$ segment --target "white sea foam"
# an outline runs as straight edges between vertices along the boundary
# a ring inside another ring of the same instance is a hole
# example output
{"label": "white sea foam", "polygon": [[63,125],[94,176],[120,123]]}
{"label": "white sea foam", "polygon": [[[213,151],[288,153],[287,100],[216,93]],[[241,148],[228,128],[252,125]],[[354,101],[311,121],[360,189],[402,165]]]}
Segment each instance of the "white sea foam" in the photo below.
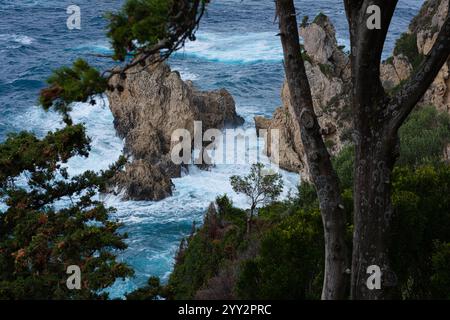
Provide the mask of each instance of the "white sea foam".
{"label": "white sea foam", "polygon": [[0,34],[0,43],[8,49],[16,49],[21,47],[22,46],[27,46],[32,44],[35,40],[34,38],[25,35],[15,34]]}
{"label": "white sea foam", "polygon": [[181,66],[173,70],[177,70],[180,74],[181,78],[185,81],[189,80],[194,81],[199,79],[199,75],[196,73],[191,71],[186,67]]}
{"label": "white sea foam", "polygon": [[91,53],[108,55],[113,53],[113,50],[110,44],[109,45],[106,41],[102,41],[102,42],[91,43],[87,43],[76,47],[76,48],[71,49],[73,50],[82,52],[87,53]]}
{"label": "white sea foam", "polygon": [[269,62],[276,62],[282,60],[282,51],[279,39],[274,32],[266,32],[239,34],[235,34],[204,32],[200,30],[197,34],[196,41],[186,43],[186,45],[184,49],[176,53],[176,55],[189,55],[208,60],[227,63],[240,63]]}
{"label": "white sea foam", "polygon": [[[186,43],[185,47],[175,53],[174,56],[190,56],[211,61],[227,63],[244,63],[267,62],[277,62],[282,60],[283,55],[280,41],[275,32],[266,32],[239,34],[226,34],[207,32],[203,32],[200,30],[197,34],[196,41],[191,41]],[[104,54],[112,54],[112,47],[106,42],[96,43],[87,43],[74,48],[73,50],[89,53]],[[179,70],[182,76],[185,75],[184,80],[196,80],[197,75]]]}

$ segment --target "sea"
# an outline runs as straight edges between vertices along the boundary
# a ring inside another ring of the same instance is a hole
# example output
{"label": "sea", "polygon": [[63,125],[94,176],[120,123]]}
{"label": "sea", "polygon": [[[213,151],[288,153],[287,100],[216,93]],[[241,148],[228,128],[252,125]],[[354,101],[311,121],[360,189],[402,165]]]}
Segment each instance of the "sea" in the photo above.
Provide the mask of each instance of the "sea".
{"label": "sea", "polygon": [[[37,102],[38,94],[53,69],[70,64],[80,56],[102,70],[115,65],[110,59],[99,57],[111,53],[110,45],[105,34],[106,26],[105,13],[117,11],[124,4],[124,0],[0,0],[0,142],[5,140],[8,133],[28,130],[41,137],[48,132],[64,126],[60,116],[52,111],[44,112]],[[185,47],[173,55],[169,62],[172,69],[179,71],[184,80],[191,80],[201,90],[228,89],[234,97],[237,111],[245,120],[244,129],[253,128],[255,115],[270,116],[281,103],[280,94],[283,78],[282,53],[275,15],[273,0],[212,0],[202,21],[195,41],[187,43]],[[150,276],[157,276],[166,283],[174,264],[174,257],[181,239],[190,233],[194,222],[200,226],[206,207],[219,195],[227,194],[237,207],[248,208],[248,203],[244,197],[233,192],[229,180],[230,175],[246,173],[250,168],[249,164],[223,164],[204,172],[193,166],[181,177],[173,180],[175,187],[173,196],[160,201],[125,201],[118,195],[99,195],[106,204],[117,209],[112,218],[123,222],[122,232],[128,233],[128,248],[119,254],[118,259],[127,263],[135,270],[135,276],[125,280],[119,280],[107,290],[112,298],[123,298],[126,293],[144,285]],[[75,175],[87,170],[102,170],[117,160],[123,150],[124,142],[115,132],[112,115],[105,97],[97,97],[98,105],[76,103],[71,114],[76,123],[84,123],[92,142],[92,150],[88,158],[75,157],[67,164],[70,174]],[[349,39],[343,1],[329,0],[296,0],[298,17],[308,16],[311,20],[321,12],[329,16],[336,27],[338,43],[349,49]],[[419,10],[424,0],[400,0],[390,29],[383,56],[387,58],[392,51],[396,40]],[[281,171],[285,187],[282,198],[295,193],[300,180],[297,174]],[[72,5],[80,7],[81,29],[69,30],[66,22],[71,12],[66,10]],[[269,163],[264,157],[261,162]]]}

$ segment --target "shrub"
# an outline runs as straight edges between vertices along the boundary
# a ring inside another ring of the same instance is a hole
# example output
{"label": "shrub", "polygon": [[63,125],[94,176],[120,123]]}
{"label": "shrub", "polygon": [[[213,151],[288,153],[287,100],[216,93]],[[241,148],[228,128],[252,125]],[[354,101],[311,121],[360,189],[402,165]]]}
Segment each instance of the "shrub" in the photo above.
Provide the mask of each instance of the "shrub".
{"label": "shrub", "polygon": [[323,276],[323,238],[320,212],[317,208],[313,210],[299,209],[265,234],[261,242],[260,252],[256,258],[243,261],[236,286],[236,291],[239,298],[246,299],[318,299],[320,295]]}
{"label": "shrub", "polygon": [[[439,252],[442,248],[436,245],[436,241],[443,242],[450,242],[450,197],[442,197],[443,194],[450,194],[450,165],[440,164],[442,165],[427,165],[413,169],[406,167],[401,167],[394,169],[393,186],[393,202],[395,213],[392,224],[391,259],[393,267],[398,277],[399,294],[406,299],[417,299],[438,298],[442,296],[442,290],[433,290],[433,277],[439,284],[446,275],[441,268]],[[436,269],[432,268],[433,257],[436,257]],[[447,294],[450,292],[447,286]]]}
{"label": "shrub", "polygon": [[413,33],[403,33],[399,39],[397,40],[396,45],[394,49],[394,55],[399,55],[401,54],[406,57],[411,64],[414,70],[416,70],[418,66],[423,62],[424,56],[419,53],[417,46],[417,35]]}
{"label": "shrub", "polygon": [[444,148],[450,141],[450,116],[446,113],[437,111],[433,106],[427,106],[417,110],[411,114],[407,121],[399,130],[400,142],[400,156],[397,163],[401,165],[407,165],[416,166],[425,163],[436,163],[440,161],[442,157]]}

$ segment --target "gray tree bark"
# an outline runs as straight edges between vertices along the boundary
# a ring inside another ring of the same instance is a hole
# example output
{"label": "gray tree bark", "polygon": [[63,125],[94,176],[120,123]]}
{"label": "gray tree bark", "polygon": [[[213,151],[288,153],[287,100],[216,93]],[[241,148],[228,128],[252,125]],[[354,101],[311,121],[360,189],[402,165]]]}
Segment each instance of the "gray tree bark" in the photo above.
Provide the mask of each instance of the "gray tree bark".
{"label": "gray tree bark", "polygon": [[[391,180],[393,167],[398,156],[399,145],[398,130],[414,107],[421,99],[450,55],[450,41],[449,18],[445,23],[433,48],[419,69],[406,85],[400,90],[398,95],[393,97],[386,94],[380,79],[380,63],[387,34],[398,0],[344,0],[351,36],[351,56],[353,92],[352,103],[354,118],[355,147],[354,198],[354,228],[351,285],[351,299],[390,299],[395,289],[396,275],[390,264],[389,255],[391,224],[393,213],[391,198]],[[371,4],[381,7],[381,29],[368,30],[366,23],[368,18],[367,9]],[[368,277],[367,267],[375,265],[381,268],[381,289],[369,290],[366,282]]]}
{"label": "gray tree bark", "polygon": [[348,276],[346,271],[349,267],[347,251],[345,240],[345,217],[339,187],[339,181],[336,173],[332,166],[329,154],[322,138],[319,125],[314,110],[312,96],[301,53],[298,29],[295,12],[295,8],[292,0],[277,0],[277,10],[279,21],[281,41],[283,46],[285,72],[291,100],[289,112],[294,121],[300,125],[301,131],[301,139],[306,152],[309,169],[318,195],[324,230],[325,242],[325,259],[324,282],[322,293],[322,299],[345,299],[347,290]]}
{"label": "gray tree bark", "polygon": [[[354,226],[353,249],[351,269],[351,299],[386,299],[390,297],[395,285],[395,273],[391,270],[389,258],[390,236],[390,228],[393,212],[391,198],[391,178],[399,147],[398,130],[415,106],[423,96],[450,55],[450,21],[448,17],[433,48],[415,74],[393,98],[386,94],[380,80],[380,64],[385,40],[398,0],[344,0],[350,30],[352,78],[352,102],[355,139],[354,206]],[[324,227],[325,245],[325,274],[322,299],[346,299],[347,279],[346,275],[347,261],[347,249],[344,242],[345,228],[345,218],[341,209],[341,202],[338,177],[331,164],[330,156],[324,144],[317,119],[313,107],[310,88],[301,54],[295,8],[293,0],[277,0],[276,5],[284,54],[284,65],[291,98],[290,116],[300,125],[301,136],[312,178],[318,194]],[[380,266],[382,274],[382,289],[369,290],[367,286],[367,268],[372,265]],[[368,30],[366,23],[368,18],[367,9],[370,5],[378,5],[381,9],[381,29]]]}

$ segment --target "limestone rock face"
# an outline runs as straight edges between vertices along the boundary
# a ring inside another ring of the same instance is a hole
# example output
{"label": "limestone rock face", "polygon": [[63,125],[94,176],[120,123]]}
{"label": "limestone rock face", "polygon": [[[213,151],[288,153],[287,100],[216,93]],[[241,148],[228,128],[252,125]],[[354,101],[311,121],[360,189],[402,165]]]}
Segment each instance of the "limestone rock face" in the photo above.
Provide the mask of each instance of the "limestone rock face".
{"label": "limestone rock face", "polygon": [[171,195],[172,186],[173,186],[170,178],[170,174],[164,171],[164,167],[157,164],[152,164],[142,159],[134,161],[126,166],[126,170],[117,174],[115,181],[120,187],[125,189],[128,196],[134,200],[153,200],[162,199]]}
{"label": "limestone rock face", "polygon": [[[439,31],[444,23],[448,10],[449,0],[428,0],[423,6],[420,12],[410,24],[408,32],[417,35],[417,49],[419,54],[423,55],[427,55],[433,46],[437,38]],[[434,105],[438,110],[450,113],[450,74],[449,70],[450,64],[450,58],[443,67],[421,101],[422,105]],[[381,70],[384,87],[389,90],[395,87],[410,76],[413,72],[413,68],[410,62],[407,58],[401,55],[395,56],[387,62],[382,63]]]}
{"label": "limestone rock face", "polygon": [[[290,128],[292,128],[293,124],[290,117],[284,108],[280,107],[275,110],[272,120],[259,116],[255,118],[255,125],[258,133],[260,129],[268,130],[275,129],[280,130],[279,153],[279,165],[284,169],[294,172],[300,172],[304,167],[306,163],[304,163],[302,158],[303,154],[301,149],[299,153],[294,149],[298,138]],[[266,141],[266,154],[269,150],[269,155],[275,162],[276,157],[270,154],[271,146],[271,141],[269,137]]]}
{"label": "limestone rock face", "polygon": [[215,128],[220,129],[226,126],[235,126],[243,123],[243,119],[236,114],[234,101],[231,95],[225,89],[209,92],[203,92],[196,89],[191,82],[182,80],[178,72],[172,72],[167,64],[163,63],[151,64],[149,59],[145,66],[138,65],[128,70],[125,77],[116,75],[111,78],[110,85],[116,89],[108,92],[109,105],[114,117],[114,124],[119,135],[125,139],[125,153],[131,156],[132,162],[116,178],[115,182],[120,190],[124,190],[126,198],[140,200],[159,200],[171,195],[172,189],[171,178],[181,176],[181,166],[173,164],[170,158],[170,153],[174,144],[171,140],[172,133],[178,129],[188,129],[193,140],[194,121],[202,121],[203,129]]}
{"label": "limestone rock face", "polygon": [[[342,134],[350,129],[349,116],[349,97],[350,90],[349,83],[351,71],[350,70],[349,59],[338,45],[336,40],[334,27],[326,16],[321,15],[312,23],[300,29],[300,35],[304,40],[305,56],[305,67],[311,88],[314,106],[325,141],[333,153],[340,151],[345,136]],[[272,119],[267,119],[263,117],[255,117],[256,129],[264,129],[269,130],[278,129],[280,134],[279,149],[279,166],[284,169],[295,172],[299,172],[304,180],[309,180],[306,156],[302,146],[298,125],[292,121],[288,110],[290,102],[289,89],[285,81],[282,89],[281,96],[283,105],[275,110]],[[268,151],[272,145],[269,138],[266,144]],[[274,162],[278,159],[269,154]]]}
{"label": "limestone rock face", "polygon": [[383,62],[380,67],[381,78],[383,83],[384,88],[389,90],[394,88],[398,85],[403,81],[409,78],[412,72],[412,66],[408,59],[402,55],[397,56],[393,56],[392,61],[387,62]]}

